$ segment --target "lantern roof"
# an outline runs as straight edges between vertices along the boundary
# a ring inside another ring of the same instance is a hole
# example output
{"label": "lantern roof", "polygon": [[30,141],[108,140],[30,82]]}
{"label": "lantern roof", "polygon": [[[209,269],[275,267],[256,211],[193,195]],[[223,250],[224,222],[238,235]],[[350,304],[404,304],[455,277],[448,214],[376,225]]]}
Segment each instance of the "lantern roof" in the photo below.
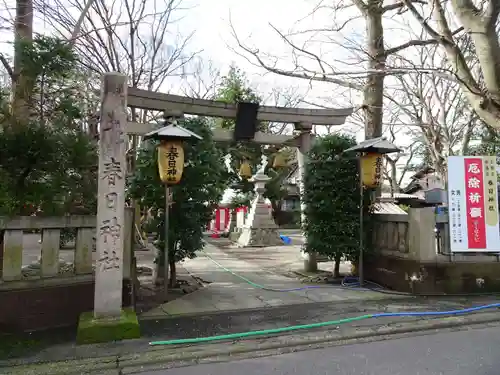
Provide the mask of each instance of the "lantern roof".
{"label": "lantern roof", "polygon": [[187,139],[191,138],[202,139],[202,137],[195,133],[187,129],[176,124],[170,124],[159,129],[154,130],[144,135],[145,140],[150,138],[158,140],[181,139]]}
{"label": "lantern roof", "polygon": [[379,138],[374,138],[366,140],[361,142],[357,145],[350,148],[343,152],[370,152],[382,154],[387,154],[400,151],[402,150],[384,137],[377,137]]}

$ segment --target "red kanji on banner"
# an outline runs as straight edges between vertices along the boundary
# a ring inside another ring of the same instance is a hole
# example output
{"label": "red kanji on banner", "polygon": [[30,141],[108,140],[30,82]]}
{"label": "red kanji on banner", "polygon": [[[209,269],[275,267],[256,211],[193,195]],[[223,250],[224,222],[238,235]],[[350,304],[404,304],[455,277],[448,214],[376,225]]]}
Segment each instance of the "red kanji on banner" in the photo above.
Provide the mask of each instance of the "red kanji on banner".
{"label": "red kanji on banner", "polygon": [[465,158],[465,190],[468,239],[468,245],[469,249],[486,249],[486,232],[484,210],[485,205],[483,173],[483,162],[481,158]]}

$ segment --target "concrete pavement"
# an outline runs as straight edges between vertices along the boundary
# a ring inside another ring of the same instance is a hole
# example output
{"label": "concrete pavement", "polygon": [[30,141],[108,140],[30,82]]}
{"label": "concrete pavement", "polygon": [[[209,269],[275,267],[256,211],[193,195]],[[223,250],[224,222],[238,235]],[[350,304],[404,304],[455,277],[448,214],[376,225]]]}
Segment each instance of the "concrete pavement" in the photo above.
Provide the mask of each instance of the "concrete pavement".
{"label": "concrete pavement", "polygon": [[[256,287],[216,265],[210,258],[214,259],[223,266],[244,277],[254,282],[272,289],[281,289],[304,288],[305,284],[276,272],[276,262],[271,258],[279,256],[280,248],[243,249],[239,252],[247,252],[248,256],[246,260],[240,255],[231,253],[231,250],[224,251],[208,243],[203,252],[199,252],[197,258],[187,260],[182,263],[183,267],[193,276],[204,282],[206,286],[192,293],[162,305],[143,314],[141,318],[155,318],[168,316],[200,314],[201,313],[265,308],[308,303],[375,300],[387,297],[382,294],[371,291],[363,291],[324,285],[313,289],[308,289],[285,292],[271,291]],[[294,259],[292,263],[298,261]]]}
{"label": "concrete pavement", "polygon": [[[303,271],[304,267],[304,259],[302,255],[300,241],[296,241],[292,238],[292,245],[284,246],[277,246],[258,248],[242,248],[232,245],[221,247],[221,250],[240,259],[245,260],[258,265],[262,268],[268,270],[281,274],[289,275],[293,272],[303,274],[307,274]],[[320,272],[333,272],[334,266],[334,261],[318,262],[318,268]],[[350,273],[351,267],[351,263],[342,261],[340,265],[340,273],[346,275]],[[302,239],[301,235],[296,237]]]}
{"label": "concrete pavement", "polygon": [[[277,335],[266,335],[253,338],[209,342],[204,344],[163,346],[149,347],[148,343],[153,337],[106,344],[79,346],[69,344],[50,347],[38,352],[35,356],[14,360],[0,361],[0,374],[5,375],[72,375],[91,374],[100,375],[137,374],[160,369],[175,368],[203,363],[234,361],[238,359],[266,357],[286,353],[294,353],[319,348],[392,338],[394,335],[407,336],[419,335],[440,330],[475,325],[488,325],[493,327],[499,324],[500,318],[497,311],[492,310],[488,312],[442,318],[395,318],[373,319]],[[450,301],[443,306],[438,300],[426,305],[423,301],[407,306],[413,309],[449,309],[461,301]],[[359,316],[360,312],[341,313],[336,304],[330,304],[329,309],[326,305],[324,321],[335,315],[336,319],[348,316]],[[176,328],[187,328],[187,317],[183,317],[184,321],[173,319],[165,319],[163,324],[171,326],[166,332],[176,332]],[[246,319],[246,329],[257,329],[268,323],[267,318],[254,324],[251,319]],[[364,308],[368,313],[380,307],[373,304],[365,303]],[[396,304],[385,301],[386,307],[398,312]],[[284,316],[281,325],[286,327],[288,316]],[[160,332],[160,336],[153,339],[170,339]],[[192,318],[192,322],[200,322],[200,316]],[[205,332],[197,332],[195,337],[202,337]],[[227,324],[231,317],[222,315]],[[243,324],[244,317],[240,316],[239,322]],[[214,325],[223,321],[213,320]],[[306,319],[308,309],[304,309]],[[216,325],[213,330],[219,331]],[[319,305],[311,303],[311,307]]]}
{"label": "concrete pavement", "polygon": [[500,346],[500,326],[493,326],[449,332],[443,332],[420,336],[405,337],[391,340],[334,347],[252,359],[248,359],[223,363],[199,364],[182,368],[143,372],[142,375],[232,375],[240,373],[247,375],[369,375],[469,375],[473,374],[484,375],[497,375],[499,371],[498,347]]}

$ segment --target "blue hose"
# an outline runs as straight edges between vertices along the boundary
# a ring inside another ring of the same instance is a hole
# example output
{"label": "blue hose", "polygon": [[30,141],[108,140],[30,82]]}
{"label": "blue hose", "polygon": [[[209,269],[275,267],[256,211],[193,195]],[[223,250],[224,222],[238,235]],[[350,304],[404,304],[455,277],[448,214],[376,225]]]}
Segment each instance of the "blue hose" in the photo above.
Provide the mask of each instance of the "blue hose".
{"label": "blue hose", "polygon": [[[204,337],[180,339],[150,342],[150,345],[177,345],[194,344],[204,342],[209,342],[223,340],[231,340],[272,334],[276,334],[293,331],[316,328],[348,323],[356,321],[374,318],[391,317],[412,317],[435,316],[460,315],[493,308],[500,308],[500,302],[491,304],[462,309],[446,311],[397,312],[379,313],[365,315],[332,321],[291,326],[286,327],[262,330]],[[322,286],[309,286],[300,288],[280,289],[268,288],[253,282],[223,266],[205,253],[209,259],[224,270],[241,279],[253,286],[264,290],[282,292],[299,290],[317,288]],[[348,288],[352,285],[359,284],[357,277],[345,277],[343,282]]]}
{"label": "blue hose", "polygon": [[153,346],[162,345],[175,345],[194,344],[204,342],[208,342],[224,340],[232,340],[271,334],[278,334],[287,332],[324,327],[349,323],[362,320],[384,317],[404,317],[427,316],[440,316],[465,314],[491,308],[496,308],[500,307],[500,303],[486,305],[458,310],[445,311],[439,312],[434,311],[420,312],[383,313],[365,315],[325,322],[313,323],[264,330],[250,331],[237,333],[194,338],[178,339],[150,342],[149,344]]}
{"label": "blue hose", "polygon": [[[342,280],[340,288],[336,285],[308,285],[308,286],[283,289],[273,288],[258,284],[240,275],[225,267],[210,256],[205,251],[201,250],[213,263],[227,272],[251,285],[256,288],[268,291],[277,292],[289,292],[325,288],[350,289],[355,289],[356,291],[367,292],[375,292],[393,295],[398,295],[417,296],[411,293],[391,291],[378,284],[371,281],[365,281],[366,284],[371,285],[370,287],[363,287],[360,285],[358,277],[354,276],[347,276]],[[499,293],[485,293],[463,294],[446,294],[441,293],[437,294],[418,294],[419,296],[438,297],[444,296],[453,297],[462,297],[486,295],[488,296],[497,295]]]}
{"label": "blue hose", "polygon": [[385,317],[405,317],[428,316],[434,316],[457,315],[466,314],[492,308],[496,308],[500,307],[500,303],[494,303],[492,304],[484,305],[468,308],[456,310],[444,311],[433,311],[411,312],[407,312],[385,313],[378,313],[370,315],[372,318]]}

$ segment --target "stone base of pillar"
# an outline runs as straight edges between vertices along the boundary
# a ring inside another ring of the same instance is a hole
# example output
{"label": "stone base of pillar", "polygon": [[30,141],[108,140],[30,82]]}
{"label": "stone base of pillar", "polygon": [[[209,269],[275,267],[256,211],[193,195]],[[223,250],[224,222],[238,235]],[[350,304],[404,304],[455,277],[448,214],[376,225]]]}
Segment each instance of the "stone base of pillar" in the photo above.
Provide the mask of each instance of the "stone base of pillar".
{"label": "stone base of pillar", "polygon": [[313,253],[314,254],[303,253],[304,259],[304,271],[307,272],[317,272],[318,270],[317,254]]}
{"label": "stone base of pillar", "polygon": [[317,272],[318,270],[318,266],[316,261],[312,261],[308,259],[304,260],[304,271],[307,272]]}
{"label": "stone base of pillar", "polygon": [[229,234],[229,239],[233,242],[237,242],[241,234],[242,233],[238,230],[234,231]]}
{"label": "stone base of pillar", "polygon": [[241,234],[238,239],[238,245],[242,247],[258,247],[275,246],[284,245],[279,235],[278,228],[272,217],[271,210],[264,202],[262,198],[257,197],[253,203],[245,225],[242,229]]}
{"label": "stone base of pillar", "polygon": [[243,228],[243,231],[240,236],[238,240],[238,244],[243,247],[257,247],[278,246],[283,245],[283,241],[282,241],[276,228]]}
{"label": "stone base of pillar", "polygon": [[140,338],[141,336],[137,316],[133,308],[124,308],[120,316],[116,317],[102,318],[95,319],[93,312],[81,313],[77,330],[77,344],[90,344]]}

